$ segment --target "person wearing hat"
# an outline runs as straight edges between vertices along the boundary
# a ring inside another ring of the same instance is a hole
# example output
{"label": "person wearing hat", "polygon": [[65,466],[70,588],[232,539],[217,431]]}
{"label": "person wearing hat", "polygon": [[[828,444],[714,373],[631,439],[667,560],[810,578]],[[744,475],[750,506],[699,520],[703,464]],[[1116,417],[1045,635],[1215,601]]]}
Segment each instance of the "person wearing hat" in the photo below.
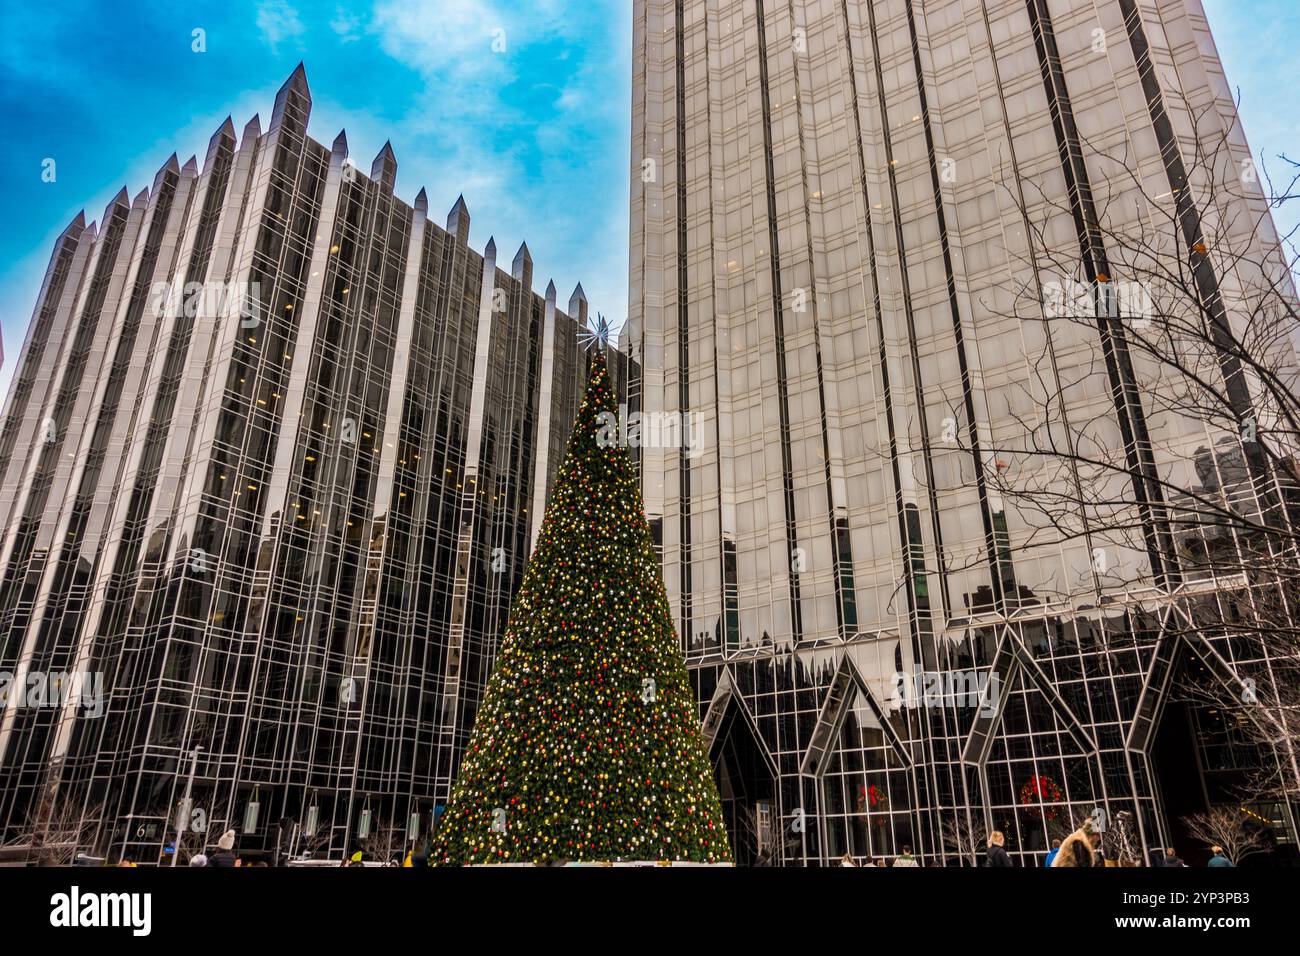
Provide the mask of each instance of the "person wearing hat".
{"label": "person wearing hat", "polygon": [[228,829],[218,840],[217,849],[208,856],[208,865],[215,867],[230,868],[237,866],[237,859],[233,850],[236,834],[235,829]]}
{"label": "person wearing hat", "polygon": [[209,865],[208,857],[204,853],[199,853],[191,858],[188,865],[191,867],[205,867]]}

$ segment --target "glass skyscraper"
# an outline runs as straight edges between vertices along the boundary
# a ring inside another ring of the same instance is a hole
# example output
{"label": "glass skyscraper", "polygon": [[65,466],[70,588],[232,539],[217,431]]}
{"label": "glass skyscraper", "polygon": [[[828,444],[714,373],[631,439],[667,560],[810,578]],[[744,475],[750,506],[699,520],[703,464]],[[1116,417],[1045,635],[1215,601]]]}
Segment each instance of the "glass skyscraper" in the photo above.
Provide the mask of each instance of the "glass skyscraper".
{"label": "glass skyscraper", "polygon": [[[229,118],[214,135],[201,165],[171,158],[135,199],[119,192],[96,225],[78,216],[56,243],[4,412],[0,442],[0,669],[11,681],[0,725],[0,829],[11,840],[42,819],[89,818],[98,850],[156,860],[183,813],[207,825],[212,837],[233,826],[245,853],[275,847],[341,852],[381,829],[399,830],[398,847],[428,832],[436,807],[445,801],[585,383],[588,352],[578,342],[588,306],[580,285],[562,312],[553,286],[537,295],[527,246],[502,268],[491,240],[482,256],[468,246],[470,215],[459,199],[442,228],[430,221],[423,189],[411,206],[394,196],[395,153],[385,144],[366,175],[352,165],[343,133],[327,148],[306,135],[312,99],[301,65],[280,89],[265,133],[255,116],[238,138]],[[622,381],[626,363],[610,348],[611,371]]]}
{"label": "glass skyscraper", "polygon": [[[1297,806],[1242,788],[1294,743],[1263,752],[1224,709],[1179,692],[1192,683],[1234,695],[1248,675],[1297,663],[1222,626],[1269,589],[1270,577],[1227,574],[1255,544],[1170,518],[1211,500],[1250,521],[1300,526],[1297,487],[1259,469],[1234,377],[1209,345],[1210,377],[1224,373],[1230,417],[1184,415],[1164,398],[1170,383],[1137,349],[1149,289],[1124,285],[1144,258],[1185,265],[1185,294],[1233,330],[1247,323],[1250,289],[1268,279],[1293,303],[1294,285],[1268,272],[1283,257],[1199,0],[633,0],[629,310],[609,363],[628,414],[624,419],[739,864],[827,865],[841,857],[891,859],[910,847],[925,866],[975,860],[990,830],[1027,866],[1083,818],[1149,852],[1187,843],[1184,815],[1229,803],[1263,824],[1294,855]],[[408,844],[428,831],[448,793],[585,384],[587,301],[534,294],[528,248],[499,270],[494,243],[475,253],[463,201],[440,228],[393,195],[396,160],[386,145],[366,176],[351,163],[343,134],[328,148],[306,136],[311,97],[301,67],[278,93],[269,128],[221,126],[202,163],[169,161],[135,200],[120,192],[96,226],[78,217],[57,240],[0,425],[0,677],[12,679],[0,717],[0,829],[11,839],[37,818],[95,820],[99,849],[153,859],[183,810],[240,831],[240,850],[350,850],[382,829]],[[1005,451],[1045,422],[1048,436],[1094,435],[1121,477],[1107,486],[1064,455],[1029,497],[1014,482],[1032,469]],[[1110,493],[1125,502],[1118,532],[1094,524]],[[1083,319],[1061,313],[1065,288],[1089,291]],[[1294,370],[1292,343],[1263,343]]]}
{"label": "glass skyscraper", "polygon": [[[1192,669],[1228,685],[1262,649],[1193,628],[1166,629],[1192,589],[1208,601],[1228,600],[1241,581],[1192,583],[1176,566],[1156,474],[1178,487],[1223,487],[1235,480],[1208,449],[1241,446],[1230,430],[1152,411],[1149,371],[1129,357],[1121,318],[1067,329],[1013,299],[1008,290],[1070,278],[1043,274],[1043,254],[1092,266],[1083,278],[1102,286],[1127,253],[1110,237],[1142,226],[1141,194],[1175,208],[1174,229],[1194,259],[1191,296],[1227,300],[1250,281],[1241,263],[1202,248],[1198,236],[1231,233],[1263,261],[1279,250],[1261,191],[1250,179],[1210,204],[1215,223],[1198,220],[1197,144],[1219,143],[1223,170],[1249,169],[1252,160],[1198,0],[634,0],[630,305],[625,341],[640,370],[628,387],[636,408],[688,418],[702,438],[694,448],[643,447],[644,489],[740,862],[828,863],[842,856],[891,859],[909,845],[927,866],[971,857],[989,830],[1004,830],[1011,854],[1028,865],[1083,817],[1128,827],[1140,848],[1170,845],[1180,815],[1232,799],[1237,747],[1216,711],[1175,700],[1175,679]],[[1034,530],[998,487],[1005,463],[991,455],[1036,410],[1015,403],[1025,387],[1058,376],[1045,386],[1079,422],[1103,422],[1128,453],[1144,545],[1106,550],[1080,535]],[[1295,842],[1294,808],[1274,803],[1249,807],[1284,842]]]}

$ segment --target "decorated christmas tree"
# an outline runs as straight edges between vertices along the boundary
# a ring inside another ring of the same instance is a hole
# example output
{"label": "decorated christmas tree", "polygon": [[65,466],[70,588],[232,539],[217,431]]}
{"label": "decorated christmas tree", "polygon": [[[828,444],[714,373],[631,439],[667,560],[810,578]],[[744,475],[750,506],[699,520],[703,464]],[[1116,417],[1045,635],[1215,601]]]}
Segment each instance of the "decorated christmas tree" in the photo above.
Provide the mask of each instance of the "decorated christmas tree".
{"label": "decorated christmas tree", "polygon": [[619,426],[616,399],[601,348],[597,349],[588,384],[533,554],[527,566],[447,809],[441,817],[430,862],[441,864],[576,861],[729,861],[730,853],[712,771],[702,746],[699,721],[645,515],[637,478]]}

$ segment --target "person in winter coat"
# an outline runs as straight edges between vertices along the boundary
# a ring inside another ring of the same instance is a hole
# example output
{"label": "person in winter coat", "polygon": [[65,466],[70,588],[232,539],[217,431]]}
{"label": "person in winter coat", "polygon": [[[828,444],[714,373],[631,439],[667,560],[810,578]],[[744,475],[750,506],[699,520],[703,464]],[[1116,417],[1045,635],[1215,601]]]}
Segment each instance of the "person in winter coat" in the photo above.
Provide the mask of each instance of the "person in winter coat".
{"label": "person in winter coat", "polygon": [[903,845],[901,855],[895,859],[892,865],[895,867],[917,867],[920,865],[912,854],[912,848],[908,845]]}
{"label": "person in winter coat", "polygon": [[1174,848],[1169,847],[1164,850],[1164,856],[1161,862],[1161,866],[1169,868],[1179,868],[1186,867],[1185,861],[1178,857]]}
{"label": "person in winter coat", "polygon": [[1057,839],[1052,841],[1052,845],[1045,857],[1043,863],[1043,867],[1052,867],[1055,859],[1059,852],[1062,840]]}
{"label": "person in winter coat", "polygon": [[1071,833],[1062,843],[1052,864],[1053,868],[1066,867],[1093,867],[1096,862],[1091,839],[1094,833],[1094,826],[1091,818],[1086,818],[1077,830]]}
{"label": "person in winter coat", "polygon": [[237,859],[233,850],[236,834],[235,829],[228,829],[218,840],[217,849],[208,855],[208,865],[213,867],[232,868],[237,865]]}
{"label": "person in winter coat", "polygon": [[1000,831],[993,831],[990,836],[984,866],[989,867],[1010,867],[1014,866],[1013,862],[1004,847],[1005,839],[1004,834]]}
{"label": "person in winter coat", "polygon": [[1207,867],[1234,867],[1234,865],[1225,855],[1223,849],[1216,845],[1211,847],[1212,857],[1207,863]]}

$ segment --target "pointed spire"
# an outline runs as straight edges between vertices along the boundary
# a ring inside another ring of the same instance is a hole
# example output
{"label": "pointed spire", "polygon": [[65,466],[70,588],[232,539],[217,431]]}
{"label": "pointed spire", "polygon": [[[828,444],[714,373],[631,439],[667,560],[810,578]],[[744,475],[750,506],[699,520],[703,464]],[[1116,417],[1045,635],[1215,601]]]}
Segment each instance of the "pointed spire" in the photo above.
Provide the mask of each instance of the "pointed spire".
{"label": "pointed spire", "polygon": [[303,62],[299,63],[277,93],[270,125],[272,132],[287,123],[298,132],[305,133],[311,109],[312,101]]}
{"label": "pointed spire", "polygon": [[246,124],[242,133],[240,141],[241,146],[247,146],[252,144],[262,134],[260,119],[260,114],[255,113]]}
{"label": "pointed spire", "polygon": [[355,182],[357,171],[355,165],[349,158],[349,149],[345,129],[341,129],[339,133],[334,140],[331,147],[331,160],[339,159],[343,182]]}
{"label": "pointed spire", "polygon": [[397,169],[397,161],[391,145],[391,141],[386,141],[372,163],[371,172],[371,179],[377,183],[382,190],[389,192],[393,191]]}
{"label": "pointed spire", "polygon": [[165,175],[169,172],[175,174],[179,174],[180,169],[177,155],[174,151],[162,166],[158,170],[153,181],[152,188],[155,191],[162,186]]}
{"label": "pointed spire", "polygon": [[454,235],[461,244],[468,244],[470,217],[466,204],[462,193],[458,198],[449,213],[447,220],[447,233]]}
{"label": "pointed spire", "polygon": [[222,139],[229,139],[233,141],[235,137],[235,132],[232,117],[228,114],[223,122],[211,136],[209,142],[209,154]]}
{"label": "pointed spire", "polygon": [[494,237],[490,237],[484,251],[484,258],[494,260],[495,262],[497,250]]}
{"label": "pointed spire", "polygon": [[60,238],[83,231],[85,227],[85,212],[83,207],[70,222],[61,235]]}
{"label": "pointed spire", "polygon": [[422,187],[419,191],[415,199],[414,206],[416,213],[423,215],[427,215],[428,207],[428,201],[425,189]]}
{"label": "pointed spire", "polygon": [[588,313],[588,305],[586,296],[580,281],[569,299],[568,314],[580,327],[585,327]]}
{"label": "pointed spire", "polygon": [[549,280],[545,293],[545,298],[548,305],[554,306],[557,295],[557,291],[553,280]]}
{"label": "pointed spire", "polygon": [[150,191],[148,188],[142,188],[135,198],[132,202],[132,209],[138,207],[142,207],[148,202]]}
{"label": "pointed spire", "polygon": [[290,90],[297,91],[310,98],[310,92],[305,70],[305,62],[300,60],[278,92],[283,93]]}
{"label": "pointed spire", "polygon": [[224,145],[233,150],[236,144],[234,126],[231,118],[227,116],[225,120],[211,136],[205,156],[204,165],[205,170],[211,169],[219,149]]}
{"label": "pointed spire", "polygon": [[192,176],[198,173],[198,165],[197,156],[192,154],[182,168],[182,174]]}
{"label": "pointed spire", "polygon": [[531,284],[533,264],[526,242],[522,242],[512,264],[512,275],[525,289],[531,291]]}
{"label": "pointed spire", "polygon": [[105,209],[103,220],[106,224],[111,219],[115,207],[119,205],[129,208],[130,204],[130,198],[126,187],[124,184],[117,194],[110,200]]}

